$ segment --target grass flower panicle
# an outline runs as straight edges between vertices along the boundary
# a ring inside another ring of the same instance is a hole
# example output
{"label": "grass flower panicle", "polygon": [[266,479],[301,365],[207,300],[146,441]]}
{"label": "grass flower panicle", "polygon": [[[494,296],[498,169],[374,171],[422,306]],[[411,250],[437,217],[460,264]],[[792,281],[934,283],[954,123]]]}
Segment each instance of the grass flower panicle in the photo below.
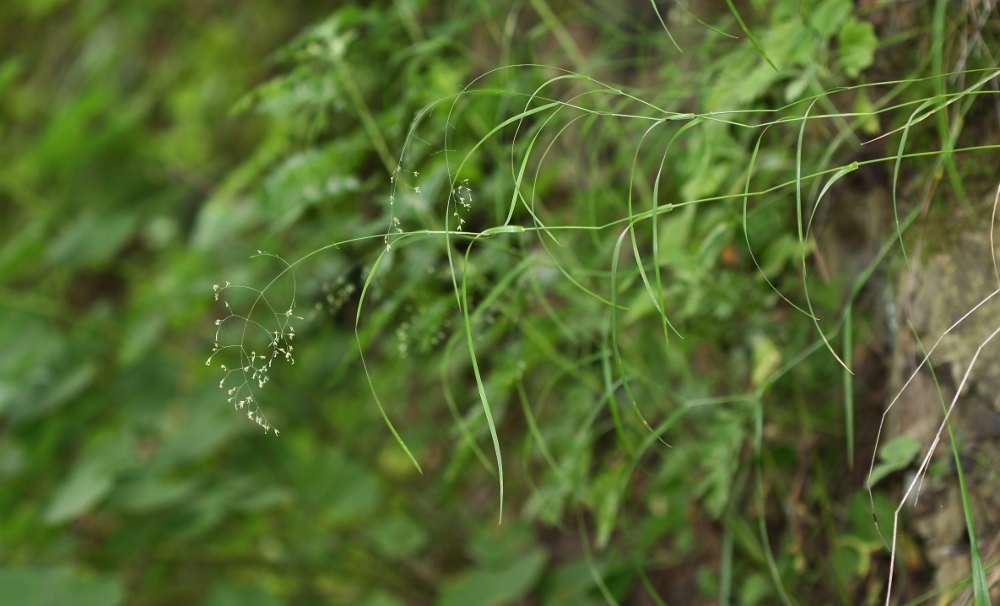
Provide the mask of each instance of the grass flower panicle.
{"label": "grass flower panicle", "polygon": [[[276,360],[285,362],[291,365],[295,364],[293,340],[296,334],[293,321],[305,319],[295,314],[295,296],[296,282],[292,267],[279,256],[258,249],[255,257],[270,257],[282,263],[292,282],[291,301],[285,311],[277,312],[263,290],[226,281],[223,286],[215,283],[212,287],[214,301],[222,300],[229,315],[215,320],[216,331],[212,352],[205,364],[211,366],[216,356],[223,355],[232,359],[235,366],[231,367],[225,363],[219,363],[218,368],[225,374],[219,382],[219,389],[226,389],[227,402],[232,403],[235,410],[246,410],[247,418],[268,432],[279,434],[261,410],[255,390],[262,390],[271,379],[270,373]],[[244,314],[235,313],[229,300],[223,299],[227,292],[249,293],[252,297]],[[250,342],[261,342],[268,350],[260,354],[250,346]],[[234,338],[232,342],[220,345],[224,328]],[[268,327],[265,322],[273,324]]]}

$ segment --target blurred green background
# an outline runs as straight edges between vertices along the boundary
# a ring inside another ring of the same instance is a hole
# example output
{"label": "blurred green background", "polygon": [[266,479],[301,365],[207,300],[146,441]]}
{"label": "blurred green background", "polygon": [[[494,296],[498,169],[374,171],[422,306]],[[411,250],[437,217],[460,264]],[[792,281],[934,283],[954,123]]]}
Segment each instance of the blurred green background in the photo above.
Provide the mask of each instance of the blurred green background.
{"label": "blurred green background", "polygon": [[[971,86],[991,56],[940,45],[979,22],[984,3],[950,3],[757,0],[752,2],[456,1],[399,0],[365,3],[186,0],[6,0],[0,11],[0,604],[41,606],[350,604],[359,606],[521,604],[875,603],[884,593],[888,567],[864,488],[881,393],[882,299],[862,270],[894,233],[846,213],[846,237],[826,245],[826,267],[798,265],[824,245],[797,231],[795,174],[826,173],[801,184],[809,201],[840,166],[881,158],[838,182],[840,200],[889,184],[896,147],[859,143],[903,124],[961,57]],[[804,283],[839,355],[857,361],[862,389],[855,415],[850,381],[805,314]],[[902,557],[910,598],[928,588],[929,569],[912,540]],[[916,192],[942,165],[939,157],[905,164],[899,181]],[[283,347],[260,389],[229,372],[270,354]],[[912,133],[915,149],[938,149],[949,128],[930,119]],[[503,224],[510,211],[522,231],[478,239],[439,235],[445,227],[475,233]],[[938,171],[955,205],[982,192]],[[978,38],[995,53],[996,19],[987,13]],[[883,458],[883,477],[909,465],[914,454]],[[632,219],[655,204],[678,206],[653,222]],[[893,85],[822,95],[837,86],[902,80]],[[381,406],[422,469],[418,471],[383,420]],[[500,490],[494,446],[503,454],[503,522],[498,525]],[[782,121],[814,101],[815,122]],[[881,520],[891,516],[888,493],[875,492]],[[746,215],[743,192],[775,192],[752,199]],[[525,114],[554,99],[551,113]],[[730,111],[726,120],[689,119]],[[286,272],[287,263],[321,250]]]}

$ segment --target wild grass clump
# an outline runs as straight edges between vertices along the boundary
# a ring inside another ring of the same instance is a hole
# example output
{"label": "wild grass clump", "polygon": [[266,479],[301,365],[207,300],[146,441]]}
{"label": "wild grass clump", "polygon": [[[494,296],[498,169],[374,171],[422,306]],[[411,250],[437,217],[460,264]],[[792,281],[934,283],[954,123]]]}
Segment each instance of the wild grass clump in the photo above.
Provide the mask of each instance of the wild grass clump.
{"label": "wild grass clump", "polygon": [[[947,74],[940,59],[929,76],[922,65],[894,80],[858,83],[880,45],[872,24],[852,14],[850,2],[825,2],[814,12],[795,15],[792,2],[775,2],[776,17],[762,32],[704,62],[711,72],[694,100],[604,80],[551,64],[524,63],[487,71],[457,92],[416,110],[394,163],[380,153],[390,178],[376,180],[381,207],[356,209],[370,218],[368,232],[349,234],[287,263],[274,280],[262,289],[228,284],[215,290],[225,309],[209,364],[218,355],[234,359],[220,384],[234,406],[269,432],[258,398],[275,361],[294,363],[295,271],[321,253],[344,257],[358,296],[349,311],[360,369],[383,422],[416,470],[431,448],[426,435],[413,447],[406,435],[427,416],[436,427],[430,442],[452,441],[451,479],[475,459],[496,479],[500,520],[512,492],[523,516],[560,526],[575,511],[592,580],[609,603],[616,600],[591,552],[609,550],[616,540],[639,546],[628,569],[658,601],[647,572],[656,566],[658,547],[635,531],[661,520],[651,535],[662,541],[691,531],[673,512],[695,502],[700,525],[717,533],[718,574],[704,582],[726,604],[740,587],[760,587],[749,603],[770,599],[792,604],[824,570],[822,548],[841,555],[844,506],[835,506],[821,475],[824,467],[852,469],[857,452],[854,360],[859,321],[870,327],[863,299],[896,256],[909,268],[905,235],[924,215],[938,181],[962,155],[988,160],[999,146],[960,139],[962,119],[1000,73],[992,67],[966,67]],[[888,229],[850,275],[829,275],[819,243],[831,215],[850,203],[865,175],[886,176]],[[388,361],[391,317],[405,336],[403,295],[374,287],[383,279],[448,317],[454,330],[434,329],[433,344],[408,368],[422,380],[436,372],[440,385],[434,393],[392,393],[402,404],[389,404],[375,361]],[[846,604],[876,568],[841,563],[827,590]],[[781,516],[777,502],[813,509],[825,522],[812,536],[821,546],[808,546],[801,523]],[[955,454],[969,526],[977,600],[986,590],[964,480]],[[955,404],[954,400],[896,515],[921,479]],[[345,34],[335,29],[311,32],[307,39],[333,47]],[[896,558],[895,525],[884,586],[889,604]],[[236,291],[250,295],[241,312],[234,312],[224,294]],[[691,71],[663,69],[667,83],[682,84]],[[455,424],[449,434],[435,425],[445,407]],[[290,298],[272,295],[278,279],[292,282]],[[350,96],[367,130],[374,128],[356,95]],[[345,78],[342,48],[329,60]],[[859,445],[875,467],[876,443]],[[511,452],[520,466],[511,490]],[[952,92],[940,83],[969,80]],[[728,3],[744,34],[749,26]],[[363,330],[373,315],[381,331]],[[787,530],[774,542],[774,523]],[[877,500],[868,482],[872,515]]]}

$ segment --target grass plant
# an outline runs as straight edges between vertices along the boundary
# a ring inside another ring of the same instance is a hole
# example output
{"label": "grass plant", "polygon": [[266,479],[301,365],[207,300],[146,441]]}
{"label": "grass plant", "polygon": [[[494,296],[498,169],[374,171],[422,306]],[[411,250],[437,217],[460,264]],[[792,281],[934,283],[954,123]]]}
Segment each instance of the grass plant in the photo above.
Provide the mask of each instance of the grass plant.
{"label": "grass plant", "polygon": [[[612,543],[620,518],[643,517],[631,504],[653,499],[656,490],[634,488],[637,477],[676,485],[680,501],[694,497],[724,531],[718,594],[724,604],[766,570],[770,594],[786,604],[809,602],[802,592],[816,570],[796,564],[787,542],[772,548],[776,475],[781,476],[772,407],[788,400],[796,384],[810,376],[841,377],[843,465],[850,469],[856,456],[854,359],[856,301],[895,250],[909,269],[904,237],[923,209],[901,201],[907,163],[957,175],[955,157],[991,158],[1000,145],[959,143],[960,121],[1000,72],[989,67],[942,73],[943,1],[934,10],[931,75],[881,82],[819,88],[816,73],[834,66],[781,54],[769,57],[730,2],[732,13],[771,71],[793,79],[774,64],[802,67],[805,88],[775,109],[767,108],[778,78],[766,75],[758,92],[730,94],[708,82],[705,96],[722,95],[723,104],[681,102],[549,64],[522,64],[487,71],[457,93],[417,110],[389,178],[386,233],[339,240],[286,265],[276,279],[291,277],[319,253],[338,254],[348,245],[369,244],[353,323],[358,356],[379,414],[405,455],[422,474],[420,449],[408,446],[406,424],[394,424],[366,355],[385,339],[362,330],[370,309],[387,304],[393,268],[409,255],[443,260],[451,294],[440,289],[441,270],[411,287],[449,303],[457,325],[445,343],[439,343],[442,396],[457,426],[456,451],[470,450],[497,482],[498,515],[505,520],[505,458],[517,424],[507,403],[517,400],[525,425],[519,482],[532,484],[521,513],[557,523],[566,509],[575,509],[588,569],[605,602],[617,604],[615,588],[595,558]],[[893,230],[859,274],[831,286],[816,279],[818,216],[846,180],[859,170],[890,170]],[[975,600],[989,603],[964,477],[957,465],[971,541]],[[937,437],[896,511],[884,598],[890,604],[897,549],[895,520],[930,461]],[[865,143],[884,145],[885,153],[858,158],[860,130],[873,123],[897,125]],[[655,603],[664,603],[646,573],[656,567],[651,553],[632,555],[638,577]],[[548,6],[538,2],[542,21],[564,48],[575,46]],[[699,346],[722,341],[720,368],[695,367]],[[939,150],[924,133],[915,151],[906,145],[924,120],[935,116]],[[733,47],[718,60],[721,73],[748,59],[745,45]],[[268,286],[256,292],[278,322],[276,348],[286,333],[279,312],[268,302]],[[862,112],[835,109],[872,93],[878,98]],[[940,83],[962,77],[974,83],[949,94]],[[376,123],[348,89],[368,133]],[[742,534],[739,518],[754,519],[756,537]],[[767,43],[783,32],[780,21],[759,38]],[[830,393],[822,382],[805,388],[821,399]],[[555,414],[543,414],[543,403],[554,398],[560,403]],[[248,348],[242,342],[221,346],[236,349],[245,363]],[[843,585],[831,593],[846,602],[852,590]],[[871,63],[863,59],[845,70],[859,72]],[[575,63],[585,62],[580,49],[568,53]],[[493,447],[492,461],[481,449],[484,440]],[[262,328],[247,315],[230,316]],[[574,390],[558,387],[572,378]],[[833,30],[816,38],[825,44]]]}
{"label": "grass plant", "polygon": [[[872,481],[882,450],[870,372],[881,322],[879,304],[895,274],[920,268],[916,232],[949,213],[984,216],[969,164],[995,165],[998,147],[978,129],[997,93],[991,13],[982,1],[919,7],[915,23],[892,31],[893,6],[856,7],[848,0],[730,2],[717,11],[651,2],[635,15],[604,4],[460,3],[465,12],[395,0],[392,12],[350,6],[315,24],[275,56],[277,74],[238,103],[236,112],[264,117],[260,148],[218,185],[200,212],[193,242],[223,240],[224,227],[263,244],[248,270],[227,257],[232,278],[210,289],[219,308],[209,365],[230,406],[276,439],[265,446],[308,485],[327,475],[363,488],[301,498],[316,510],[316,529],[261,506],[257,525],[273,524],[319,554],[313,538],[336,530],[355,559],[330,566],[347,579],[330,587],[273,581],[283,597],[363,604],[402,603],[384,594],[418,596],[419,603],[468,603],[470,587],[494,587],[498,603],[536,595],[539,604],[689,603],[711,599],[723,604],[891,603],[923,594],[917,574],[899,570],[907,511],[948,428],[969,541],[971,598],[988,605],[991,563],[982,561],[969,483],[949,421],[959,401],[956,394],[910,480]],[[130,466],[107,465],[97,455],[60,489],[67,494],[96,474],[97,495],[81,507],[55,497],[47,523],[66,524],[102,501],[130,504]],[[868,255],[825,254],[839,217],[850,217],[871,182],[885,187],[886,230],[873,229]],[[192,514],[191,536],[216,528],[233,497],[219,493]],[[938,344],[993,293],[936,339],[901,390],[931,363]],[[234,445],[234,468],[268,458]],[[881,537],[888,503],[898,496],[891,537]],[[261,539],[261,560],[278,561],[282,550]],[[853,462],[871,458],[867,481]],[[425,537],[456,530],[436,546]],[[921,45],[918,55],[898,49],[905,42]]]}

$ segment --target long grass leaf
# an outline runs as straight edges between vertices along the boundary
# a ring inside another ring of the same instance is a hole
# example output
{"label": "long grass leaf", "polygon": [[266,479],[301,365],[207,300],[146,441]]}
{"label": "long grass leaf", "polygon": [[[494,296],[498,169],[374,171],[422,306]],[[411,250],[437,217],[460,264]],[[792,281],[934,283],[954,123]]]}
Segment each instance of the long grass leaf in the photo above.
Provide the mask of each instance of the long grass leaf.
{"label": "long grass leaf", "polygon": [[733,0],[726,0],[731,12],[750,41],[767,63],[778,73],[778,69],[764,50],[756,38],[750,31],[732,1]]}
{"label": "long grass leaf", "polygon": [[354,331],[361,361],[371,392],[383,419],[393,436],[418,471],[422,474],[422,469],[416,459],[399,434],[390,420],[379,398],[365,360],[359,329],[360,319],[363,308],[364,298],[381,262],[384,258],[387,251],[383,251],[373,265],[367,276],[359,298]]}

